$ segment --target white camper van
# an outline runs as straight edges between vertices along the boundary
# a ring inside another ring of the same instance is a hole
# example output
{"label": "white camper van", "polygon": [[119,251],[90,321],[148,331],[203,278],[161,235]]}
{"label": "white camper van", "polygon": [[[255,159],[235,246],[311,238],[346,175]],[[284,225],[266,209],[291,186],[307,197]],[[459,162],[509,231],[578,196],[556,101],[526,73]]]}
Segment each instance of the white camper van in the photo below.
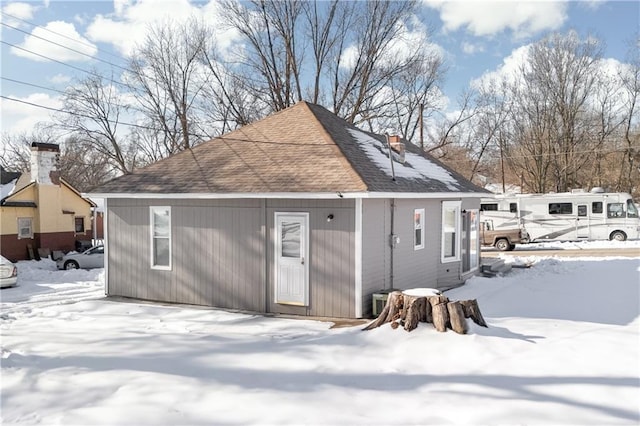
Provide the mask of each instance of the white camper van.
{"label": "white camper van", "polygon": [[496,195],[492,198],[485,198],[481,200],[480,221],[492,219],[495,229],[506,228],[524,227],[528,233],[531,242],[551,241],[604,240],[613,240],[640,239],[640,220],[637,207],[628,193],[607,193],[600,188],[593,188],[590,193],[583,190],[567,193]]}

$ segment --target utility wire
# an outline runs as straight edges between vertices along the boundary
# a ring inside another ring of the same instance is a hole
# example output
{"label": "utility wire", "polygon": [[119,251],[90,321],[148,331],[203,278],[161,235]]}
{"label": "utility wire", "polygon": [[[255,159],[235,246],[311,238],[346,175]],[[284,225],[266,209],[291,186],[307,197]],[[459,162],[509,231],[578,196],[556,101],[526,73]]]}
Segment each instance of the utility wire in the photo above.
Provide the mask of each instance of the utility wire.
{"label": "utility wire", "polygon": [[63,48],[86,57],[93,59],[121,69],[125,71],[132,72],[127,68],[123,67],[100,58],[80,51],[64,45],[43,37],[33,34],[18,28],[10,25],[0,21],[0,24],[7,27],[44,41]]}
{"label": "utility wire", "polygon": [[[8,42],[0,39],[0,43],[4,44],[37,56],[54,62],[77,70],[86,73],[95,77],[101,78],[105,77],[98,73],[81,68],[64,62],[59,60],[54,59],[45,55],[40,54]],[[108,81],[121,86],[130,89],[130,86],[124,83],[111,79]]]}
{"label": "utility wire", "polygon": [[[43,30],[74,42],[88,47],[97,47],[92,44],[87,43],[49,29],[10,14],[0,9],[0,14],[2,14],[13,19],[27,24],[37,28],[41,28]],[[111,52],[105,51],[99,48],[98,51],[108,55],[112,56],[121,60],[128,61],[124,57]]]}

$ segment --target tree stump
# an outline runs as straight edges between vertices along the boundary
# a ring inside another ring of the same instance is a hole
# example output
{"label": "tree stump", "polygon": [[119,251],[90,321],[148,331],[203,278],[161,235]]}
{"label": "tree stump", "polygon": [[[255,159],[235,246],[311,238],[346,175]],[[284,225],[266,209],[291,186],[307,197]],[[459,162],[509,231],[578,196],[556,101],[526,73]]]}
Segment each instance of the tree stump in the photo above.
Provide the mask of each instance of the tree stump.
{"label": "tree stump", "polygon": [[446,304],[449,317],[450,325],[452,330],[459,334],[467,334],[468,328],[465,317],[464,310],[460,302],[456,301],[454,302],[450,302]]}
{"label": "tree stump", "polygon": [[426,308],[427,302],[425,297],[420,297],[404,295],[403,302],[404,304],[403,308],[404,328],[406,331],[410,331],[416,328],[419,322],[423,322],[426,321]]}
{"label": "tree stump", "polygon": [[470,318],[477,324],[484,327],[488,327],[481,313],[476,299],[471,299],[473,300],[460,301],[460,304],[463,306],[465,318]]}
{"label": "tree stump", "polygon": [[479,325],[487,327],[476,300],[456,301],[451,302],[445,295],[427,295],[405,294],[399,291],[394,291],[389,294],[384,308],[378,317],[367,325],[363,330],[370,330],[388,322],[395,329],[401,326],[407,331],[411,331],[417,327],[420,321],[432,323],[435,329],[441,332],[445,332],[449,328],[460,334],[465,334],[469,331],[466,318],[470,318]]}
{"label": "tree stump", "polygon": [[446,332],[447,327],[449,323],[449,316],[447,308],[447,303],[440,303],[432,306],[433,324],[437,331]]}

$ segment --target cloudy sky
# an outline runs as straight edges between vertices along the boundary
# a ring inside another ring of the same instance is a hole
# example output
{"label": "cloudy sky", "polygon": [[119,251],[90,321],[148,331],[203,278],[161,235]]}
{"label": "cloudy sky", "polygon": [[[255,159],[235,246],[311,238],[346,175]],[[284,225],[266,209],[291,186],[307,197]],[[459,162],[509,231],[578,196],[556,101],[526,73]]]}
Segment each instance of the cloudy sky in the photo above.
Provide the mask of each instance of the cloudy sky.
{"label": "cloudy sky", "polygon": [[[195,14],[214,21],[218,13],[217,1],[161,0],[65,1],[52,0],[15,2],[3,0],[1,4],[2,73],[0,106],[2,132],[14,133],[31,129],[37,121],[47,121],[51,110],[61,108],[60,93],[74,78],[80,78],[93,68],[107,69],[118,75],[126,65],[126,58],[135,44],[143,39],[147,26],[155,20],[184,18]],[[594,35],[606,44],[605,57],[613,61],[624,61],[630,42],[639,30],[640,4],[634,1],[461,1],[423,0],[416,18],[423,24],[415,27],[421,29],[444,55],[448,69],[443,89],[446,96],[453,100],[472,82],[486,74],[497,72],[514,65],[525,46],[539,39],[550,32],[576,30],[580,36]],[[237,39],[236,33],[220,30],[216,37],[223,48],[232,48]]]}

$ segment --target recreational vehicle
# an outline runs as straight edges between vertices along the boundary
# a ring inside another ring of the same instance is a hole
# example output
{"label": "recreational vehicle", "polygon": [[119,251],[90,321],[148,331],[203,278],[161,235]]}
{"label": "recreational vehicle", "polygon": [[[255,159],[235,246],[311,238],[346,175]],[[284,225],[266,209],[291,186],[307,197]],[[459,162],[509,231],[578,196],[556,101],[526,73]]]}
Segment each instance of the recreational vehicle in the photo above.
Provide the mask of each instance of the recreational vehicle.
{"label": "recreational vehicle", "polygon": [[481,221],[491,220],[495,229],[524,227],[528,233],[531,242],[551,241],[606,240],[616,240],[621,241],[640,238],[640,220],[637,207],[629,193],[608,193],[600,188],[593,188],[590,193],[583,190],[567,193],[496,195],[492,198],[482,198],[480,213]]}

